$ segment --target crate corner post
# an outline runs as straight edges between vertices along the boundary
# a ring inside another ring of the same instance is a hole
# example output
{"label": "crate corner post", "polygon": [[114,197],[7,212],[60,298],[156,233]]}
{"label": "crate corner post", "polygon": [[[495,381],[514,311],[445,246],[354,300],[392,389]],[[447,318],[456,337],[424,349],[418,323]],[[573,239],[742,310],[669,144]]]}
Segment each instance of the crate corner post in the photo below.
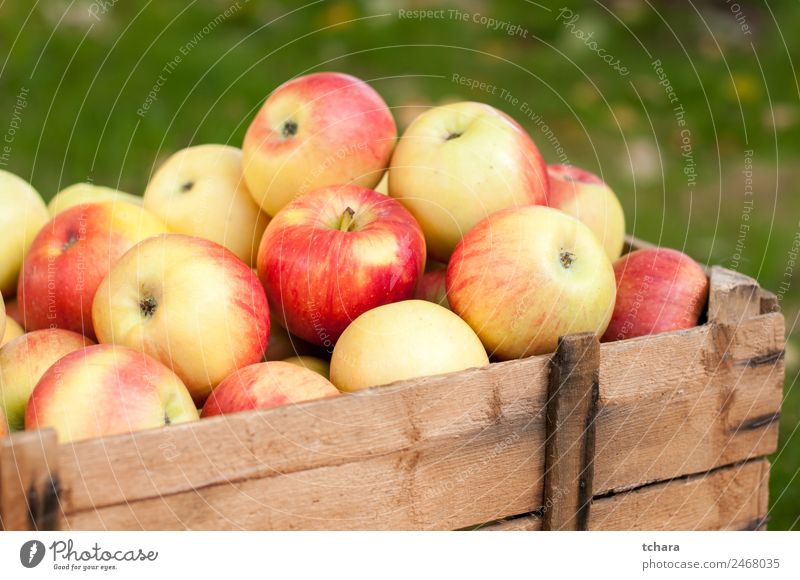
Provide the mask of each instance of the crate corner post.
{"label": "crate corner post", "polygon": [[595,444],[595,419],[599,393],[599,367],[600,347],[598,337],[593,333],[579,333],[559,338],[557,349],[551,361],[549,390],[546,413],[547,436],[545,448],[544,502],[542,530],[587,530],[593,493],[593,479]]}
{"label": "crate corner post", "polygon": [[10,531],[40,531],[60,529],[63,517],[61,502],[62,491],[58,467],[58,444],[56,432],[51,428],[37,431],[12,433],[9,437],[0,438],[0,529]]}

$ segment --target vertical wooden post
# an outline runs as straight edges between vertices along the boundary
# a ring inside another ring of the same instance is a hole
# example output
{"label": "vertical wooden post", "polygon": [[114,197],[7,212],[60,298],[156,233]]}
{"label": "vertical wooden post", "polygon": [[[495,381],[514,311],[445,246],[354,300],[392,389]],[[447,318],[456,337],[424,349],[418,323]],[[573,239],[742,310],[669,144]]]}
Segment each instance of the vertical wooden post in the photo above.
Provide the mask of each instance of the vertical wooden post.
{"label": "vertical wooden post", "polygon": [[0,528],[4,530],[56,530],[60,528],[61,512],[59,501],[60,486],[58,476],[58,446],[56,433],[52,428],[38,431],[13,433],[10,437],[0,438]]}
{"label": "vertical wooden post", "polygon": [[594,422],[599,391],[599,342],[595,333],[580,333],[559,338],[557,349],[551,363],[549,393],[546,416],[547,436],[545,452],[545,462],[543,530],[586,530],[593,493],[593,464],[595,445],[595,429]]}
{"label": "vertical wooden post", "polygon": [[709,322],[732,325],[736,325],[754,316],[761,314],[761,296],[758,284],[754,279],[739,273],[714,265],[711,270],[709,290],[708,313]]}

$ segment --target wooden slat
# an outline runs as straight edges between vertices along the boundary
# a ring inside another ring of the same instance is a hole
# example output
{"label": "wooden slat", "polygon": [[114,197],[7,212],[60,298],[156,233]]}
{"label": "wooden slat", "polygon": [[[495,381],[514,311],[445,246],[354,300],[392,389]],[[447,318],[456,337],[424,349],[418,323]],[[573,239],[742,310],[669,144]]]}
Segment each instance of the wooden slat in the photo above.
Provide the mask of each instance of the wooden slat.
{"label": "wooden slat", "polygon": [[595,428],[594,423],[599,385],[599,342],[595,333],[580,333],[559,338],[550,373],[550,389],[547,408],[547,440],[545,454],[544,509],[543,528],[547,530],[586,530],[592,494],[593,462],[595,446]]}
{"label": "wooden slat", "polygon": [[50,429],[40,431],[16,433],[4,438],[0,438],[0,529],[9,530],[59,530],[61,512],[59,504],[59,494],[60,490],[57,440],[55,431]]}
{"label": "wooden slat", "polygon": [[549,357],[534,358],[390,386],[333,399],[262,412],[244,413],[132,435],[93,440],[62,447],[62,472],[71,485],[66,507],[68,527],[149,528],[365,528],[460,528],[532,510],[541,505],[544,464],[544,415]]}
{"label": "wooden slat", "polygon": [[590,520],[590,530],[722,530],[761,529],[765,521],[768,508],[768,486],[769,464],[766,460],[754,460],[745,463],[717,469],[709,473],[656,484],[609,497],[596,499],[593,504]]}
{"label": "wooden slat", "polygon": [[596,425],[595,494],[632,488],[647,483],[705,471],[715,467],[769,454],[777,448],[777,419],[782,398],[783,376],[783,317],[774,313],[752,318],[731,329],[730,341],[724,350],[720,350],[715,326],[698,327],[687,331],[611,343],[602,346],[600,369],[600,395]]}
{"label": "wooden slat", "polygon": [[495,522],[478,528],[478,531],[538,531],[542,530],[542,516],[535,514],[531,514]]}

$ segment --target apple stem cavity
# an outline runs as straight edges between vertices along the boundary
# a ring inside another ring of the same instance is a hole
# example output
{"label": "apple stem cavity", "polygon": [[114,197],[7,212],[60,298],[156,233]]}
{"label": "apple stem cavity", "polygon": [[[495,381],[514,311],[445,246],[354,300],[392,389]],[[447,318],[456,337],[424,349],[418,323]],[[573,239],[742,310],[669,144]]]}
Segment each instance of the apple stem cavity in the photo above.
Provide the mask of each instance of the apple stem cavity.
{"label": "apple stem cavity", "polygon": [[560,253],[560,261],[564,269],[569,269],[575,260],[575,255],[571,252],[567,250],[562,249]]}
{"label": "apple stem cavity", "polygon": [[66,252],[67,251],[77,243],[78,239],[78,237],[74,234],[70,234],[69,238],[67,240],[62,247],[62,251]]}
{"label": "apple stem cavity", "polygon": [[155,314],[158,305],[156,299],[152,295],[148,295],[140,300],[139,305],[142,316],[146,318],[151,318]]}
{"label": "apple stem cavity", "polygon": [[352,208],[348,206],[344,211],[340,219],[338,230],[344,232],[351,232],[355,224],[355,212]]}
{"label": "apple stem cavity", "polygon": [[181,191],[182,193],[186,193],[192,190],[194,184],[192,181],[188,181],[181,185]]}
{"label": "apple stem cavity", "polygon": [[288,120],[283,123],[282,129],[282,135],[284,138],[288,138],[292,137],[296,135],[298,131],[298,123],[293,120]]}
{"label": "apple stem cavity", "polygon": [[459,138],[462,134],[463,133],[457,132],[451,132],[453,133],[449,133],[445,139],[445,141],[448,141]]}

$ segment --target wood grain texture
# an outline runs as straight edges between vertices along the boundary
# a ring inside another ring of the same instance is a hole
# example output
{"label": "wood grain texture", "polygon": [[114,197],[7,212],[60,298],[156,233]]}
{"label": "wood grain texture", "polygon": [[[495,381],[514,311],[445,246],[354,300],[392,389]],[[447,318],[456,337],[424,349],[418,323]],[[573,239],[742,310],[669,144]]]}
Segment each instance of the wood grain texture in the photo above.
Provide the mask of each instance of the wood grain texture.
{"label": "wood grain texture", "polygon": [[762,528],[768,512],[768,485],[769,463],[765,460],[759,459],[714,470],[708,473],[655,484],[609,497],[596,499],[593,504],[590,520],[590,530],[733,530]]}
{"label": "wood grain texture", "polygon": [[[769,463],[761,458],[740,464],[720,467],[710,472],[683,477],[665,482],[651,484],[607,497],[598,497],[593,502],[589,523],[590,530],[765,530],[768,510],[768,485]],[[542,519],[538,514],[529,514],[490,524],[482,528],[488,531],[534,531],[542,528]]]}
{"label": "wood grain texture", "polygon": [[628,489],[650,482],[670,479],[684,474],[704,472],[715,467],[769,454],[777,448],[778,418],[782,396],[784,370],[782,357],[784,337],[783,317],[774,313],[752,318],[735,327],[725,327],[725,341],[719,338],[721,330],[713,325],[640,339],[617,342],[602,346],[600,368],[600,396],[596,423],[597,437],[594,480],[595,494]]}
{"label": "wood grain texture", "polygon": [[595,448],[595,428],[594,423],[599,387],[599,342],[595,333],[580,333],[559,338],[557,349],[553,359],[550,374],[550,388],[547,407],[547,440],[545,452],[544,509],[543,530],[586,530],[588,523],[588,518],[592,495],[593,463]]}
{"label": "wood grain texture", "polygon": [[59,503],[60,482],[59,477],[58,448],[55,430],[47,429],[42,431],[13,433],[10,437],[0,438],[0,528],[6,530],[59,530],[62,515]]}
{"label": "wood grain texture", "polygon": [[322,528],[359,529],[460,528],[534,509],[541,504],[544,466],[544,423],[549,357],[534,358],[394,385],[333,399],[262,412],[250,412],[126,436],[87,441],[62,448],[62,471],[70,483],[66,526],[73,528],[233,528],[265,529]]}
{"label": "wood grain texture", "polygon": [[712,266],[711,270],[710,279],[708,309],[708,321],[726,324],[738,324],[761,313],[760,296],[760,290],[757,282],[748,276],[717,266]]}

